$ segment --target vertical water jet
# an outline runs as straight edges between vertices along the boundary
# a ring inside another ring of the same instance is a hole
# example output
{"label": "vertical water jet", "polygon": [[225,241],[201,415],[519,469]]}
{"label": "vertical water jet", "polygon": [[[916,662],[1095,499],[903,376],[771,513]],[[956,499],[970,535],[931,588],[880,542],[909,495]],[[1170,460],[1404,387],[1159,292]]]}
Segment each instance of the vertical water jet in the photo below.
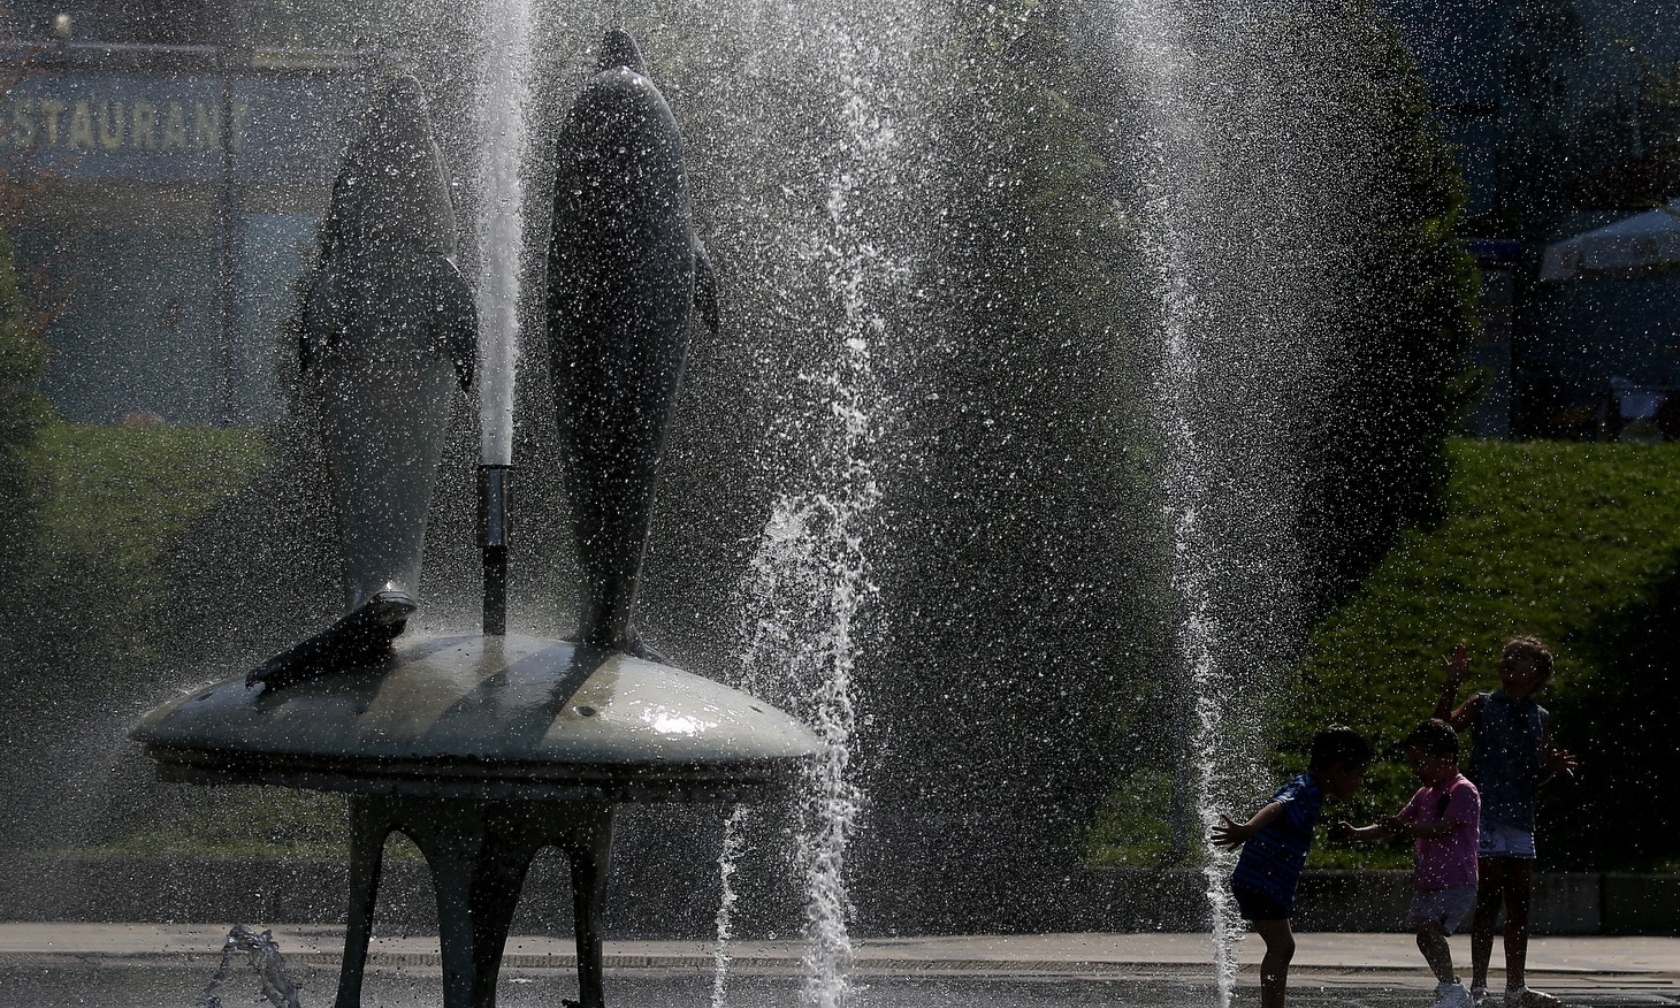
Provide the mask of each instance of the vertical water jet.
{"label": "vertical water jet", "polygon": [[522,250],[524,246],[524,195],[521,174],[528,132],[525,120],[531,69],[532,13],[529,0],[485,0],[487,27],[480,87],[484,127],[479,224],[482,265],[476,300],[481,324],[479,377],[480,465],[478,472],[480,545],[483,567],[483,629],[488,634],[505,634],[508,580],[513,428],[520,327]]}

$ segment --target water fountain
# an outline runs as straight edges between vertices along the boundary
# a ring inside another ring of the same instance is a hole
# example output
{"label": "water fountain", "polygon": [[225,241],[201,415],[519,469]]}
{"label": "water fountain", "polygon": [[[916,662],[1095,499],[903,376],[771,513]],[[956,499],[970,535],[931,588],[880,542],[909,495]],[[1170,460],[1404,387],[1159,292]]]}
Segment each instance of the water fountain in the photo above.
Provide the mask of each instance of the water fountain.
{"label": "water fountain", "polygon": [[[698,216],[725,288],[723,338],[697,343],[655,525],[645,604],[660,648],[822,728],[823,754],[790,843],[786,816],[736,814],[725,827],[720,937],[788,927],[767,905],[763,849],[785,845],[792,877],[821,897],[800,922],[812,940],[805,996],[813,1005],[845,1004],[852,931],[1028,930],[1066,919],[1104,927],[1123,900],[1082,899],[1081,834],[1119,767],[1174,738],[1197,813],[1252,788],[1243,744],[1219,746],[1221,728],[1255,736],[1218,697],[1237,678],[1255,695],[1292,611],[1275,571],[1289,568],[1288,390],[1313,381],[1311,316],[1294,313],[1326,293],[1247,252],[1223,230],[1233,213],[1256,228],[1285,191],[1286,159],[1227,165],[1235,104],[1221,76],[1260,2],[1234,15],[1197,2],[1083,4],[1084,30],[1043,30],[1041,6],[664,0],[633,12],[655,55],[682,71],[662,77],[691,142]],[[531,846],[550,840],[570,849],[594,894],[612,800],[753,798],[780,782],[771,767],[798,746],[739,761],[697,708],[651,710],[617,757],[596,746],[612,720],[592,692],[610,680],[622,706],[648,690],[722,704],[708,685],[678,680],[620,625],[572,648],[525,629],[557,622],[555,540],[562,494],[539,474],[572,450],[511,424],[548,397],[513,381],[521,281],[536,274],[541,250],[517,238],[544,215],[520,197],[550,184],[519,149],[519,131],[544,133],[543,85],[566,76],[601,14],[590,4],[529,5],[491,4],[484,35],[427,36],[434,5],[383,4],[370,18],[421,54],[423,89],[451,111],[441,117],[475,224],[461,273],[476,279],[479,352],[446,363],[476,363],[481,420],[479,557],[431,566],[427,605],[409,623],[417,637],[376,668],[250,691],[231,683],[191,690],[168,715],[188,735],[146,737],[172,777],[351,788],[356,795],[357,928],[365,928],[382,831],[410,827],[466,905],[509,891]],[[1108,45],[1101,84],[1124,91],[1096,167],[1058,156],[1067,103],[1109,109],[1066,77],[1068,50]],[[449,923],[452,998],[492,985],[496,925],[476,935]],[[687,768],[723,760],[729,775],[663,776],[646,768],[584,779],[554,767],[617,760],[653,743]],[[466,470],[450,459],[431,518],[461,539]],[[519,541],[506,520],[516,433],[521,441]],[[264,510],[249,506],[239,533],[273,548]],[[484,635],[447,632],[464,607],[484,604]],[[190,676],[177,663],[134,690],[152,696]],[[1160,727],[1138,714],[1166,704],[1197,714]],[[727,943],[718,946],[714,1004],[727,1001]],[[473,892],[473,874],[492,863],[500,881]],[[431,830],[420,820],[441,808],[457,825]],[[682,853],[710,861],[711,834]],[[746,727],[768,727],[727,695]],[[330,750],[328,767],[290,746]],[[430,708],[397,702],[412,689]],[[527,375],[548,363],[526,351]],[[577,916],[587,940],[590,896]]]}
{"label": "water fountain", "polygon": [[603,40],[598,67],[559,134],[550,272],[549,331],[569,448],[562,471],[571,490],[586,605],[575,643],[505,634],[506,494],[500,478],[480,478],[487,573],[484,634],[413,638],[392,649],[418,603],[420,549],[447,408],[438,405],[455,373],[469,379],[475,322],[454,264],[453,216],[417,83],[400,75],[385,85],[339,176],[305,310],[304,359],[321,370],[344,545],[348,613],[333,625],[239,678],[207,688],[156,710],[133,731],[167,780],[272,785],[350,792],[350,906],[337,1006],[359,1006],[386,838],[398,830],[418,844],[433,874],[440,920],[446,1006],[493,1006],[502,951],[531,860],[543,847],[561,847],[571,863],[581,1006],[601,1008],[603,916],[615,807],[625,802],[742,800],[762,796],[816,750],[810,733],[790,717],[729,688],[672,667],[642,644],[632,622],[657,469],[685,352],[691,300],[716,332],[716,294],[703,249],[692,234],[681,148],[674,120],[630,35],[615,29]]}

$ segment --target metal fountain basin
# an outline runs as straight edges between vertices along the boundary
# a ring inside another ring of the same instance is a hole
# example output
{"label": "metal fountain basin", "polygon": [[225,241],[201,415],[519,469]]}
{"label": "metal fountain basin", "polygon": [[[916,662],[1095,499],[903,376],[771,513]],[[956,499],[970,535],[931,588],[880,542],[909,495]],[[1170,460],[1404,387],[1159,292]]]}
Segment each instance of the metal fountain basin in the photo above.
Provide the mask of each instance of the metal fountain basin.
{"label": "metal fountain basin", "polygon": [[407,639],[387,660],[274,689],[232,678],[169,702],[148,715],[133,731],[166,779],[203,783],[267,784],[349,792],[350,877],[345,950],[335,1007],[359,1008],[385,839],[392,831],[408,834],[426,857],[438,899],[445,1008],[492,1008],[508,929],[533,855],[549,845],[565,851],[571,867],[578,953],[578,1005],[604,1008],[602,936],[615,807],[622,802],[750,800],[785,785],[820,747],[815,736],[792,717],[739,691],[669,666],[601,647],[527,637],[474,634]]}
{"label": "metal fountain basin", "polygon": [[514,800],[658,801],[741,800],[779,784],[819,747],[815,736],[792,717],[737,690],[676,668],[608,649],[532,637],[463,635],[406,639],[388,661],[276,690],[246,687],[243,677],[217,683],[158,708],[132,730],[167,779],[204,783],[256,783],[381,795]]}

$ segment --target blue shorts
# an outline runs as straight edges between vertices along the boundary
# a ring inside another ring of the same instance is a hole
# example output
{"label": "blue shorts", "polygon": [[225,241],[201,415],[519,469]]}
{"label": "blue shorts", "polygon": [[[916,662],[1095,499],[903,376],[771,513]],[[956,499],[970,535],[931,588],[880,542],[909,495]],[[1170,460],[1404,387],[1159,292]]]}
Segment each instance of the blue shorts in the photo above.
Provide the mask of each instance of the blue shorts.
{"label": "blue shorts", "polygon": [[1242,917],[1250,921],[1286,920],[1292,915],[1292,905],[1279,900],[1272,896],[1233,883],[1231,889]]}
{"label": "blue shorts", "polygon": [[1531,860],[1535,858],[1534,834],[1530,831],[1491,821],[1483,821],[1480,826],[1478,849],[1478,858],[1504,857]]}

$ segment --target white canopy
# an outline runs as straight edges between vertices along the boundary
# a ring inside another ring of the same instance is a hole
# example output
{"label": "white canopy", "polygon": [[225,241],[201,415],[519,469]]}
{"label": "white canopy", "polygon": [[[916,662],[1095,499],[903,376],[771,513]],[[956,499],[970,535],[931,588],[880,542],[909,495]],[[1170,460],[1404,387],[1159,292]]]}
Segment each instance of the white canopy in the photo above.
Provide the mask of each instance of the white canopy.
{"label": "white canopy", "polygon": [[1666,205],[1569,238],[1547,246],[1539,276],[1542,281],[1561,282],[1589,279],[1631,279],[1680,268],[1680,198]]}

